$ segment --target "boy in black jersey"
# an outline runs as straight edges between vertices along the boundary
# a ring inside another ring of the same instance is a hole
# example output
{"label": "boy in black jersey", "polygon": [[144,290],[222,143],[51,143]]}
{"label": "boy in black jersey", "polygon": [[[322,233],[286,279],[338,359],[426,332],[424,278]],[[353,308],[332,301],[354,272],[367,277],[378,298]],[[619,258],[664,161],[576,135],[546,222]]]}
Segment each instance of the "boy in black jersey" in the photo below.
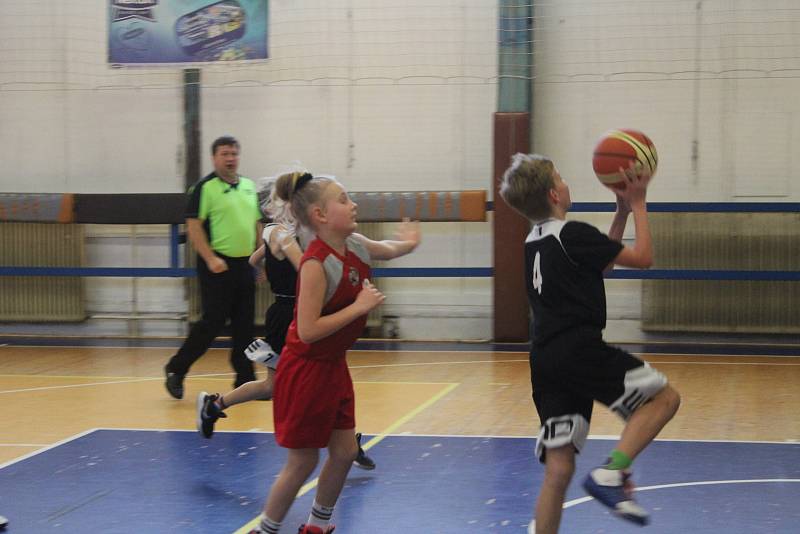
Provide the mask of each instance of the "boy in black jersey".
{"label": "boy in black jersey", "polygon": [[[648,513],[632,499],[629,468],[633,460],[655,437],[676,412],[681,399],[662,374],[623,350],[608,345],[601,339],[606,320],[606,306],[603,273],[615,264],[646,269],[652,265],[653,253],[645,199],[650,176],[647,170],[619,169],[627,187],[617,194],[617,210],[607,236],[589,224],[564,220],[571,204],[568,187],[551,160],[539,155],[516,154],[501,183],[500,194],[510,206],[535,224],[525,243],[526,281],[528,297],[533,313],[533,335],[530,358],[533,399],[542,424],[537,443],[537,456],[545,465],[545,474],[529,533],[557,533],[566,489],[574,473],[575,455],[585,443],[594,399],[602,402],[627,422],[617,446],[610,454],[606,464],[591,471],[582,484],[588,493],[621,517],[642,525],[649,523]],[[621,242],[628,215],[633,212],[636,242],[630,248]]]}

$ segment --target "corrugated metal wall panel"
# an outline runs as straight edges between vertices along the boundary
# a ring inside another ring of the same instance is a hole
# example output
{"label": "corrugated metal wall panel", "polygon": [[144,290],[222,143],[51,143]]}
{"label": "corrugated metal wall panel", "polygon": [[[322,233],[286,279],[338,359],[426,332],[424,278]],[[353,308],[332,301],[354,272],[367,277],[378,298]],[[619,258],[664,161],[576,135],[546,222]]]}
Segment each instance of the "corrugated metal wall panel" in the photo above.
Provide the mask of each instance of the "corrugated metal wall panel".
{"label": "corrugated metal wall panel", "polygon": [[[16,322],[37,322],[82,321],[86,319],[83,277],[29,277],[6,276],[0,278],[0,320]],[[84,265],[84,233],[82,225],[71,224],[23,223],[2,222],[0,226],[0,264],[7,266],[78,267]]]}
{"label": "corrugated metal wall panel", "polygon": [[[651,215],[653,236],[656,253],[656,267],[667,269],[800,270],[800,215],[779,213],[659,213]],[[642,317],[643,329],[653,331],[689,331],[779,333],[800,333],[800,284],[793,282],[701,281],[643,280]]]}

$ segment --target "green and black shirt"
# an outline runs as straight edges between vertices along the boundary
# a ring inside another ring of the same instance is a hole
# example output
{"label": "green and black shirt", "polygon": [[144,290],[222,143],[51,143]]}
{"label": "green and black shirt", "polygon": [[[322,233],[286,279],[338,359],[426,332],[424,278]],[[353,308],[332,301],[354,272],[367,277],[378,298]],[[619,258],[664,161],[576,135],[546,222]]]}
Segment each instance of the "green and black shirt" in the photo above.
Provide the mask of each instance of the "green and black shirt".
{"label": "green and black shirt", "polygon": [[248,257],[255,250],[257,223],[262,218],[259,206],[255,183],[248,178],[240,177],[237,184],[229,184],[213,172],[199,181],[189,189],[189,199],[185,217],[200,219],[208,236],[209,246],[217,253],[230,257]]}

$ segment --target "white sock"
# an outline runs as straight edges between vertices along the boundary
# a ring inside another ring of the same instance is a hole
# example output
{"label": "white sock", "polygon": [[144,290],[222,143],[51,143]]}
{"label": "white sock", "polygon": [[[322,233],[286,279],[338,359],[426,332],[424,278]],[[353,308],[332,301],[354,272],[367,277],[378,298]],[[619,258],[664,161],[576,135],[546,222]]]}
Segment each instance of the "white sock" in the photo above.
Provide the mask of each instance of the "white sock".
{"label": "white sock", "polygon": [[263,514],[260,523],[260,531],[264,534],[278,534],[279,530],[280,530],[281,522],[279,522],[272,520]]}
{"label": "white sock", "polygon": [[320,527],[323,529],[329,525],[334,509],[334,507],[329,507],[321,505],[315,500],[313,504],[312,509],[307,522],[307,525],[311,525]]}

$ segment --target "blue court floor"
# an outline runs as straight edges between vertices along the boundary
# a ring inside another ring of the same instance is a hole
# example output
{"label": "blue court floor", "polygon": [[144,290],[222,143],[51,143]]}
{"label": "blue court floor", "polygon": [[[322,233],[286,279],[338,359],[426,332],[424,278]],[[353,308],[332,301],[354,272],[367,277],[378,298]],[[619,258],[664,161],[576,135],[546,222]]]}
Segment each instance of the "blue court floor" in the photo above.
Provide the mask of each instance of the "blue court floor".
{"label": "blue court floor", "polygon": [[[0,466],[0,513],[10,519],[8,533],[150,533],[173,532],[221,533],[236,531],[258,515],[267,492],[286,455],[269,433],[220,432],[208,441],[191,431],[95,430],[28,457]],[[370,473],[353,468],[334,515],[338,534],[395,533],[446,534],[504,532],[525,533],[543,470],[533,457],[534,439],[526,438],[391,435],[376,444],[370,452],[379,467]],[[611,516],[603,507],[585,497],[578,483],[589,468],[603,460],[613,441],[592,438],[579,458],[576,478],[569,491],[561,533],[800,533],[800,444],[783,443],[656,441],[635,463],[639,501],[652,512],[653,523],[645,531]],[[313,498],[313,489],[298,499],[284,523],[284,532],[294,533],[307,516]]]}

